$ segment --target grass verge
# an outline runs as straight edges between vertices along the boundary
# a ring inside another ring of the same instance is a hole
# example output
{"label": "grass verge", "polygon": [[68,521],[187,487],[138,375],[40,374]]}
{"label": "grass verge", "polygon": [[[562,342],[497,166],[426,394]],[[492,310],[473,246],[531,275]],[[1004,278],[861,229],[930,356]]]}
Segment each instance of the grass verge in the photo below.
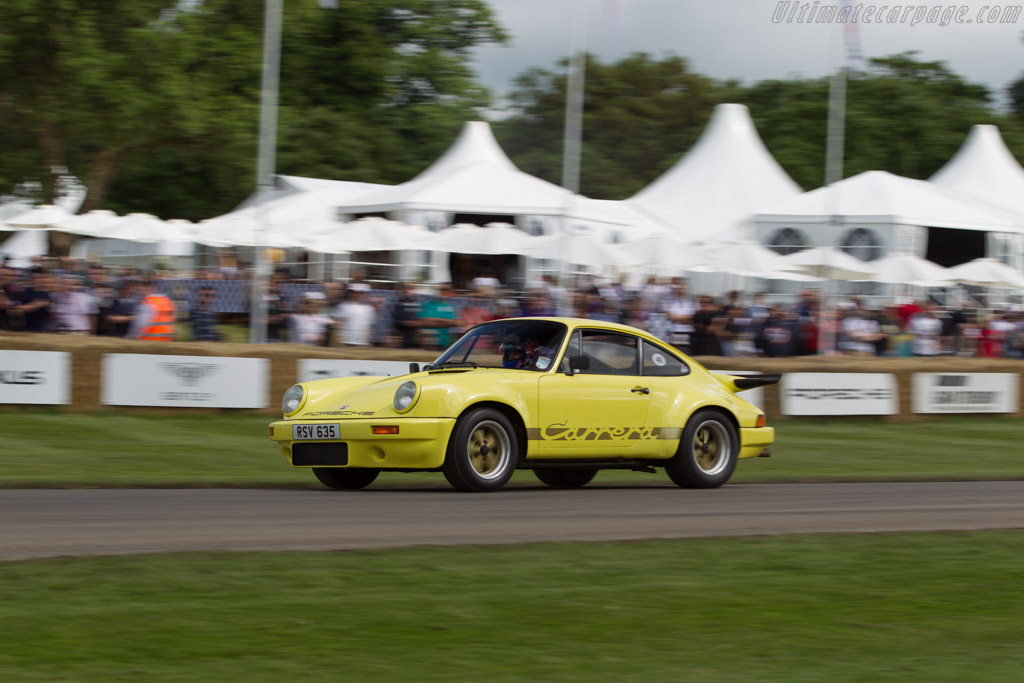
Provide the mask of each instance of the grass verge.
{"label": "grass verge", "polygon": [[0,678],[14,680],[479,681],[980,681],[1017,680],[1024,666],[1020,637],[1024,600],[1024,531],[690,540],[599,544],[561,544],[316,553],[224,553],[38,560],[0,565],[0,636]]}
{"label": "grass verge", "polygon": [[[238,487],[319,486],[310,471],[291,469],[267,438],[268,417],[249,415],[142,416],[115,412],[87,414],[27,411],[0,413],[4,426],[4,455],[0,472],[0,487],[180,486],[185,487]],[[917,423],[887,423],[870,420],[776,420],[777,439],[771,458],[741,461],[732,482],[1017,479],[1024,478],[1024,420],[967,416]],[[383,474],[373,486],[444,485],[440,473]],[[630,483],[666,483],[664,474],[603,471],[594,482],[599,484]],[[537,485],[531,472],[518,472],[511,485]]]}

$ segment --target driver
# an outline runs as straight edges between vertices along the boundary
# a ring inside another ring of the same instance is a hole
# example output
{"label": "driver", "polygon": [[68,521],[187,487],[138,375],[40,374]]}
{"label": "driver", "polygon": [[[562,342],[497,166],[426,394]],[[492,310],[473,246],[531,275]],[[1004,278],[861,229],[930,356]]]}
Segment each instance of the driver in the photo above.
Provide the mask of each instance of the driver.
{"label": "driver", "polygon": [[507,368],[526,369],[532,367],[537,363],[539,358],[554,353],[551,349],[539,345],[533,338],[527,338],[517,342],[508,342],[500,344],[499,350],[502,354],[502,367]]}

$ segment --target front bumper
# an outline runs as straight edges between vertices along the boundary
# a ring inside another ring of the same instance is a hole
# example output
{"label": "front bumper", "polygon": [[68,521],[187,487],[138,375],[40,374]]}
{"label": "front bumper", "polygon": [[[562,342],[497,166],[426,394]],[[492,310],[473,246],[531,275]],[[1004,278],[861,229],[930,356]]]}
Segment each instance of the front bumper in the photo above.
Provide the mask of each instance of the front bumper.
{"label": "front bumper", "polygon": [[[270,437],[279,447],[283,455],[293,467],[339,467],[393,469],[437,469],[443,465],[450,435],[455,425],[455,418],[399,418],[395,419],[297,420],[281,420],[270,423]],[[330,440],[294,440],[292,426],[298,424],[322,424],[327,423],[339,424],[341,438]],[[371,429],[375,427],[398,427],[398,434],[374,434]],[[305,444],[317,444],[314,448],[306,449],[297,465],[292,459],[297,445],[301,452]],[[320,457],[310,453],[324,453]]]}
{"label": "front bumper", "polygon": [[774,428],[770,427],[761,427],[757,428],[740,428],[741,446],[739,457],[740,459],[757,457],[774,442]]}

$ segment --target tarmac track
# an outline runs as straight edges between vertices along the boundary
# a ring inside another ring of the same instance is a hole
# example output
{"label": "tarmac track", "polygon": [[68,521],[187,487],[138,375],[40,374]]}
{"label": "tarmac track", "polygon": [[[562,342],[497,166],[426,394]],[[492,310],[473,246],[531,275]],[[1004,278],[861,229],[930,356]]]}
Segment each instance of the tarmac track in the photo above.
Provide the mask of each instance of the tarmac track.
{"label": "tarmac track", "polygon": [[8,490],[0,492],[0,561],[59,556],[219,550],[334,550],[422,545],[494,544],[545,541],[614,541],[639,539],[820,533],[853,533],[1024,528],[1024,481],[996,482],[839,483],[835,484],[740,484],[713,490],[684,490],[669,486],[608,487],[592,486],[576,490],[555,490],[544,487],[512,487],[495,494],[462,494],[443,488],[394,489],[381,486],[353,493],[328,490],[163,489]]}

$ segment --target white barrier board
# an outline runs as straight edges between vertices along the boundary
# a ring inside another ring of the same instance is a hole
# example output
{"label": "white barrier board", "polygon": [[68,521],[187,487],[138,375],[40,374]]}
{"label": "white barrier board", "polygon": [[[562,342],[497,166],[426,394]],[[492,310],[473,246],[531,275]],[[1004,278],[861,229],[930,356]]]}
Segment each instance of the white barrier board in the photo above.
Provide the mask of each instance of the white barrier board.
{"label": "white barrier board", "polygon": [[915,373],[912,379],[912,413],[1016,413],[1019,405],[1019,375],[1012,373]]}
{"label": "white barrier board", "polygon": [[0,350],[0,403],[11,404],[55,405],[68,404],[70,400],[71,372],[71,354],[63,352],[29,351],[21,350]]}
{"label": "white barrier board", "polygon": [[893,415],[899,412],[897,385],[895,375],[878,373],[785,373],[781,380],[781,414],[792,416],[886,415]]}
{"label": "white barrier board", "polygon": [[268,390],[269,359],[145,354],[106,354],[103,358],[102,403],[107,405],[224,408],[265,408]]}
{"label": "white barrier board", "polygon": [[298,363],[298,382],[303,382],[331,378],[361,376],[397,376],[409,374],[409,362],[395,361],[332,359],[300,359]]}

